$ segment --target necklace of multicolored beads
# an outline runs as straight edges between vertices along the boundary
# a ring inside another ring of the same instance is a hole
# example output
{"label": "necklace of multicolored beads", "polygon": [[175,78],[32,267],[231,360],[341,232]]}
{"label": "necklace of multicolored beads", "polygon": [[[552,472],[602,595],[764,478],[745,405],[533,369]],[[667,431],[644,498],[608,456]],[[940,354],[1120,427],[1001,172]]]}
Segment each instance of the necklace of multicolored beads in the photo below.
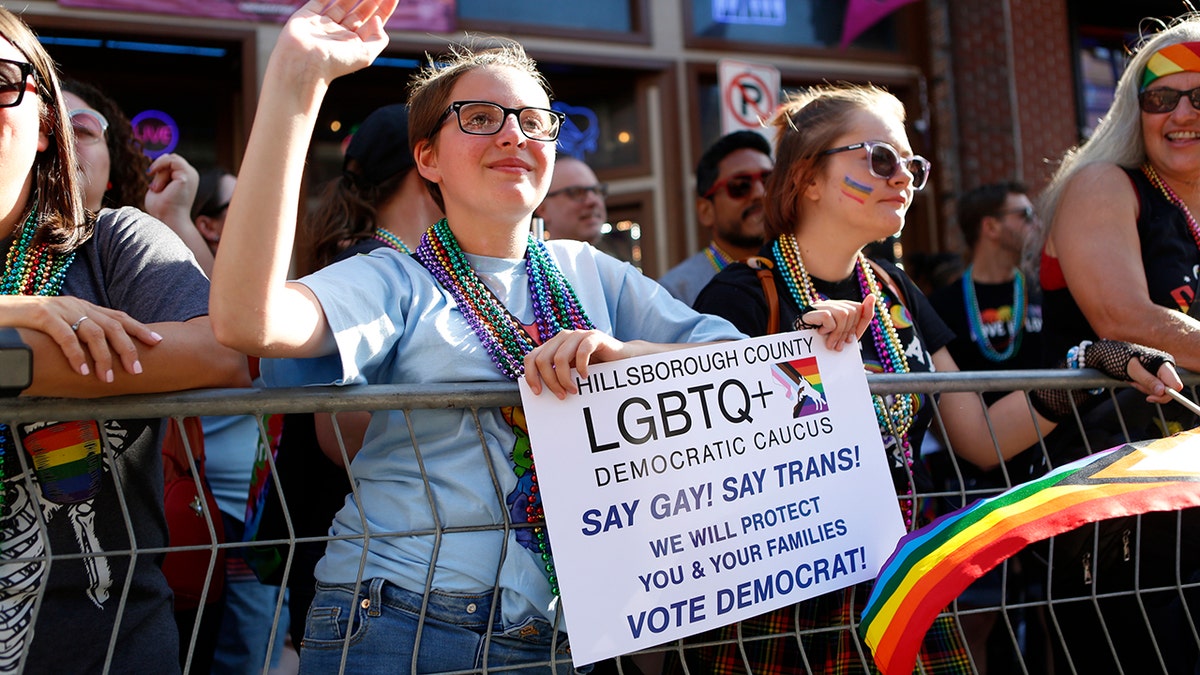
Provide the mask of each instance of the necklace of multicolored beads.
{"label": "necklace of multicolored beads", "polygon": [[397,236],[393,233],[385,229],[380,228],[375,230],[373,238],[391,248],[405,255],[413,253],[410,248]]}
{"label": "necklace of multicolored beads", "polygon": [[705,254],[711,264],[718,273],[726,267],[733,262],[734,258],[723,250],[713,241],[705,250]]}
{"label": "necklace of multicolored beads", "polygon": [[[34,248],[33,240],[37,230],[37,214],[35,205],[26,219],[16,240],[12,244],[6,257],[4,271],[0,279],[0,295],[24,295],[57,296],[60,292],[67,270],[75,258],[75,251],[64,254],[57,254],[44,243]],[[4,463],[12,438],[7,425],[0,424],[0,507],[4,506]]]}
{"label": "necklace of multicolored beads", "polygon": [[[855,267],[863,299],[869,294],[875,297],[874,317],[869,325],[883,372],[908,373],[909,369],[899,337],[872,269],[861,252],[857,256]],[[890,405],[879,395],[872,396],[880,430],[888,430],[895,439],[905,461],[909,488],[906,505],[902,507],[906,528],[912,530],[916,499],[912,470],[914,460],[912,447],[908,437],[917,405],[917,396],[913,394],[902,394],[894,396]],[[816,290],[802,260],[798,243],[793,235],[787,234],[778,237],[773,245],[773,255],[790,294],[802,311],[823,298]]]}
{"label": "necklace of multicolored beads", "polygon": [[1200,247],[1200,226],[1185,203],[1164,180],[1160,178],[1155,170],[1148,162],[1141,167],[1144,174],[1151,183],[1155,187],[1173,204],[1181,210],[1185,217],[1191,234],[1199,249]]}
{"label": "necklace of multicolored beads", "polygon": [[983,356],[993,362],[1002,362],[1012,358],[1019,348],[1023,334],[1023,329],[1027,300],[1023,273],[1014,267],[1011,337],[1004,352],[998,352],[992,345],[989,338],[984,331],[982,316],[979,307],[974,282],[972,277],[973,265],[969,265],[963,275],[962,285],[970,329]]}
{"label": "necklace of multicolored beads", "polygon": [[[446,221],[442,219],[423,234],[415,256],[454,298],[460,311],[490,354],[495,365],[508,378],[514,380],[524,374],[524,356],[536,346],[519,323],[473,270]],[[525,263],[539,345],[563,330],[570,329],[581,330],[594,329],[575,293],[541,242],[528,236]],[[557,596],[559,591],[550,545],[543,525],[533,529],[553,594]],[[526,513],[528,523],[544,522],[544,514],[532,454],[529,450],[532,488]]]}

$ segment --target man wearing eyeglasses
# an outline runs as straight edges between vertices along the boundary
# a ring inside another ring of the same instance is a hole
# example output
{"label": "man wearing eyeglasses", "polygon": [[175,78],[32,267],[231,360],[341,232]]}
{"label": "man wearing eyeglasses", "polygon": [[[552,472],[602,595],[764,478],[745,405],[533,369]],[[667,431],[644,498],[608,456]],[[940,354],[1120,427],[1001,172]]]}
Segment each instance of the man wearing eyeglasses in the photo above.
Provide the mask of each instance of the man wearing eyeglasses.
{"label": "man wearing eyeglasses", "polygon": [[772,169],[771,146],[764,136],[752,131],[738,131],[723,136],[705,151],[696,167],[696,213],[700,225],[711,230],[709,245],[666,272],[658,281],[676,298],[690,305],[715,274],[732,262],[757,254],[762,245],[764,233],[762,201],[765,181]]}
{"label": "man wearing eyeglasses", "polygon": [[565,155],[557,155],[550,188],[542,204],[534,211],[534,215],[543,219],[548,239],[575,239],[600,247],[602,236],[602,227],[607,221],[605,198],[607,194],[607,185],[600,183],[591,168],[581,160]]}

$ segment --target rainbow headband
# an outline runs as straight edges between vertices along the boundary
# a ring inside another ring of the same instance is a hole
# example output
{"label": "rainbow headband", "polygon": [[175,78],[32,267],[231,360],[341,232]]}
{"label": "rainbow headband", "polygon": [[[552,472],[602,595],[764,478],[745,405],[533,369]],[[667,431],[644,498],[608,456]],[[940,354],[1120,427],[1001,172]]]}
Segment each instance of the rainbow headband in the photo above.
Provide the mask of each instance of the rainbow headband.
{"label": "rainbow headband", "polygon": [[1180,72],[1200,72],[1200,42],[1187,42],[1167,46],[1153,54],[1148,61],[1143,73],[1140,91],[1144,91],[1149,84],[1164,76]]}

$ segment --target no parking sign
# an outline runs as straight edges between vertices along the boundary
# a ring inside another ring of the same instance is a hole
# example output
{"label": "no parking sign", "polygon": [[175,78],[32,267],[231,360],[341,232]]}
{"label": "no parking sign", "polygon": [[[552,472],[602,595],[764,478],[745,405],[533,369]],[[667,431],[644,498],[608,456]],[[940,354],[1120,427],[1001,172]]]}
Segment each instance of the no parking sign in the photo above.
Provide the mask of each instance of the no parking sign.
{"label": "no parking sign", "polygon": [[721,99],[721,134],[726,134],[740,130],[751,130],[759,132],[770,139],[771,134],[765,126],[777,108],[780,85],[780,72],[773,66],[726,59],[720,59],[718,63],[718,76]]}

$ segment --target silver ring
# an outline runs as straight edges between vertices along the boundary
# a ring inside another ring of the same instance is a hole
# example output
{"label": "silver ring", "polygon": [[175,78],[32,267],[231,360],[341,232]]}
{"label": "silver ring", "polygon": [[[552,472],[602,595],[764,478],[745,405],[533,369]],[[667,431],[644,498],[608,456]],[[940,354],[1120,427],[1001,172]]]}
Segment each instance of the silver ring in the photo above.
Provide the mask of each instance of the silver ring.
{"label": "silver ring", "polygon": [[71,330],[76,333],[83,322],[89,319],[89,317],[85,315],[78,319],[75,323],[71,324]]}

